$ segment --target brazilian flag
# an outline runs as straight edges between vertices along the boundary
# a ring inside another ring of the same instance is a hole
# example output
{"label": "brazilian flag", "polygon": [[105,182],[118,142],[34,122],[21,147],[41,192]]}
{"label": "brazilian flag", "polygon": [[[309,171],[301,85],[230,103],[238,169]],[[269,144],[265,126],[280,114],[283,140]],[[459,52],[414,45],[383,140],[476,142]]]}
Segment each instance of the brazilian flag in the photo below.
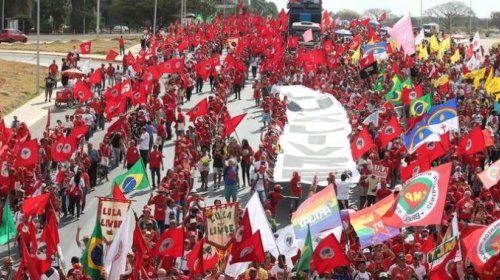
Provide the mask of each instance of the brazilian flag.
{"label": "brazilian flag", "polygon": [[122,191],[123,193],[127,193],[135,190],[139,190],[144,189],[150,186],[149,180],[147,174],[145,166],[141,157],[125,174],[120,175],[116,177],[111,185],[114,186],[116,183]]}
{"label": "brazilian flag", "polygon": [[409,112],[410,116],[418,117],[422,116],[429,111],[432,105],[432,96],[430,93],[418,98],[414,99],[411,103],[409,108]]}
{"label": "brazilian flag", "polygon": [[384,69],[377,75],[376,79],[375,84],[373,89],[376,91],[382,91],[384,88],[384,83],[385,71]]}
{"label": "brazilian flag", "polygon": [[305,241],[304,245],[301,251],[301,256],[297,264],[297,271],[300,275],[300,272],[306,271],[310,270],[310,265],[313,255],[314,248],[313,247],[311,234],[309,226],[308,227],[308,232]]}
{"label": "brazilian flag", "polygon": [[104,244],[103,240],[101,227],[99,218],[98,220],[97,218],[95,227],[91,237],[82,255],[81,260],[85,273],[93,280],[101,279],[100,278],[101,271],[104,269],[103,259],[104,261]]}
{"label": "brazilian flag", "polygon": [[409,88],[409,89],[413,88],[413,84],[411,79],[409,76],[405,81],[401,81],[398,75],[394,75],[390,82],[390,88],[391,90],[386,94],[385,98],[386,100],[392,102],[390,103],[396,104],[401,103],[402,94],[402,90],[405,88]]}

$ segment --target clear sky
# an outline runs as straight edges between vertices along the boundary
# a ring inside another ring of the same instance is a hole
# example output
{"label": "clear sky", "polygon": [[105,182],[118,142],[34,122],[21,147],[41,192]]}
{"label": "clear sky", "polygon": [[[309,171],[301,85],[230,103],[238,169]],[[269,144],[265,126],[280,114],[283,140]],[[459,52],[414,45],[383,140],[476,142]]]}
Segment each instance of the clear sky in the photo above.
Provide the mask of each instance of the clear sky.
{"label": "clear sky", "polygon": [[[335,12],[344,9],[354,10],[360,13],[370,8],[390,9],[395,15],[401,15],[409,13],[414,16],[420,16],[420,0],[323,0],[323,8]],[[483,18],[489,18],[492,11],[500,11],[500,0],[460,0],[467,5],[472,4],[472,8],[478,17]],[[423,0],[423,9],[424,11],[438,4],[449,2],[451,0]],[[278,11],[286,7],[288,0],[267,0],[275,3],[278,7]]]}

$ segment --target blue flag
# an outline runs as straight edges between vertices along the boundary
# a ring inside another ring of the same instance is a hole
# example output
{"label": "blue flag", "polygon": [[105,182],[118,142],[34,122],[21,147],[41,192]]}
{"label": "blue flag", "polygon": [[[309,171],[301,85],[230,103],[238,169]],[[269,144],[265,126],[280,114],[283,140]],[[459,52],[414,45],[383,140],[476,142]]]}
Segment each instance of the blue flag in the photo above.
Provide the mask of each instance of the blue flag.
{"label": "blue flag", "polygon": [[366,44],[363,48],[364,55],[366,56],[370,54],[373,54],[376,59],[384,59],[387,57],[386,48],[387,46],[387,42],[377,42],[379,43],[370,44]]}
{"label": "blue flag", "polygon": [[455,98],[449,100],[446,102],[439,105],[435,105],[430,109],[425,118],[426,123],[433,132],[441,135],[451,130],[459,129],[458,122],[457,105],[457,101]]}
{"label": "blue flag", "polygon": [[436,142],[440,141],[440,136],[432,131],[432,130],[427,124],[424,119],[415,125],[415,126],[409,133],[404,136],[404,142],[405,146],[410,153],[412,153],[418,149],[422,145],[429,142]]}

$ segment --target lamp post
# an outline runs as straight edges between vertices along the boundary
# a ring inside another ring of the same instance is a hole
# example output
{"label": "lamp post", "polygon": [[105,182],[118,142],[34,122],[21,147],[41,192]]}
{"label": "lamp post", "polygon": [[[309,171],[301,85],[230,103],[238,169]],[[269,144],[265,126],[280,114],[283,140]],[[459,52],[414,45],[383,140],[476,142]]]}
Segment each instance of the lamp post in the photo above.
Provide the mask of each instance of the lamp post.
{"label": "lamp post", "polygon": [[5,0],[2,0],[2,22],[1,27],[2,25],[2,30],[4,29],[5,15],[4,11],[5,9]]}
{"label": "lamp post", "polygon": [[96,28],[96,34],[99,35],[100,31],[100,0],[97,0],[97,11]]}
{"label": "lamp post", "polygon": [[36,94],[40,93],[39,92],[40,84],[40,37],[40,0],[37,0],[37,38],[36,57],[37,66],[36,71]]}
{"label": "lamp post", "polygon": [[154,11],[153,27],[153,35],[156,34],[156,29],[157,13],[157,0],[155,0]]}

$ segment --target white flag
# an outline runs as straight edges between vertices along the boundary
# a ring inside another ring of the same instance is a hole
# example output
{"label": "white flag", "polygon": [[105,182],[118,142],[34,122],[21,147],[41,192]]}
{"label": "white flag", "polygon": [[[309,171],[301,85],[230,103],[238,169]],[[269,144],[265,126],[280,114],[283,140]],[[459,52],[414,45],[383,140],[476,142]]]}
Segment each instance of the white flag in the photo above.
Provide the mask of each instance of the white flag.
{"label": "white flag", "polygon": [[286,258],[290,258],[296,255],[299,249],[298,242],[295,236],[295,232],[292,225],[288,225],[288,226],[281,229],[276,232],[277,237],[276,242],[277,247],[274,250],[270,251],[272,255],[276,257],[280,254],[285,256]]}
{"label": "white flag", "polygon": [[369,115],[363,122],[363,124],[368,125],[372,122],[375,127],[378,127],[379,121],[379,112],[377,109],[376,111]]}
{"label": "white flag", "polygon": [[473,48],[474,52],[475,51],[479,50],[481,45],[479,33],[477,32],[476,32],[473,38],[472,44]]}
{"label": "white flag", "polygon": [[126,215],[125,219],[118,230],[115,235],[112,243],[107,252],[106,257],[104,263],[105,268],[108,274],[108,279],[120,279],[120,275],[124,274],[126,269],[127,257],[127,252],[131,245],[130,243],[134,239],[131,235],[132,225],[131,220],[132,214],[132,210],[129,210]]}
{"label": "white flag", "polygon": [[265,213],[257,192],[255,192],[247,203],[246,208],[248,212],[253,233],[260,230],[261,239],[263,244],[264,251],[271,251],[276,248],[276,244],[272,230]]}
{"label": "white flag", "polygon": [[424,32],[424,31],[422,28],[420,32],[415,38],[415,45],[420,45],[423,41],[425,37]]}

